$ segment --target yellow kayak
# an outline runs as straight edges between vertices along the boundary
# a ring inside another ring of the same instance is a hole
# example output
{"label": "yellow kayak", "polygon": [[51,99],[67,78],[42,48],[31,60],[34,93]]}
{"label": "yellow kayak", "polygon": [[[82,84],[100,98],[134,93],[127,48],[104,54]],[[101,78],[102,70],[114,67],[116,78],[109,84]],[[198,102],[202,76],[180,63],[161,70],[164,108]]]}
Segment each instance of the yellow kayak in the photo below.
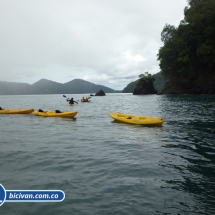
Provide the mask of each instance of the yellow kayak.
{"label": "yellow kayak", "polygon": [[90,102],[90,100],[85,100],[81,99],[81,102]]}
{"label": "yellow kayak", "polygon": [[78,104],[78,102],[74,101],[74,103],[72,103],[68,102],[69,107],[70,106],[73,106]]}
{"label": "yellow kayak", "polygon": [[44,111],[42,112],[38,111],[34,111],[33,114],[37,116],[50,117],[73,117],[77,114],[77,110],[76,112],[64,112],[48,111]]}
{"label": "yellow kayak", "polygon": [[163,119],[159,118],[160,117],[146,116],[137,116],[129,114],[125,114],[113,112],[110,112],[110,116],[117,121],[131,124],[146,125],[162,125],[163,121],[164,123]]}
{"label": "yellow kayak", "polygon": [[18,110],[14,109],[1,109],[0,112],[0,114],[29,114],[33,112],[35,110],[33,109],[16,109]]}

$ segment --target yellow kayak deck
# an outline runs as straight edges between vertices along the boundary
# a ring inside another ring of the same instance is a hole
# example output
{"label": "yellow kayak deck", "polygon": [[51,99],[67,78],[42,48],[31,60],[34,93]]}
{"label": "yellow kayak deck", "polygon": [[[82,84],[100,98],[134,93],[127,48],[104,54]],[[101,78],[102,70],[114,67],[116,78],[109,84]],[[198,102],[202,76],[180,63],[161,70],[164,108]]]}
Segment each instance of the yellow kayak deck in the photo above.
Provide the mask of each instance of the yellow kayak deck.
{"label": "yellow kayak deck", "polygon": [[1,111],[0,109],[0,114],[29,114],[33,112],[35,110],[33,109],[16,109],[18,110],[14,109],[2,109]]}
{"label": "yellow kayak deck", "polygon": [[130,124],[145,125],[162,125],[163,121],[164,122],[162,118],[151,116],[139,116],[128,114],[118,113],[114,112],[110,112],[110,116],[117,121]]}
{"label": "yellow kayak deck", "polygon": [[77,111],[73,112],[63,112],[57,113],[54,111],[45,111],[41,112],[37,111],[34,111],[33,114],[37,116],[50,117],[74,117],[77,113]]}

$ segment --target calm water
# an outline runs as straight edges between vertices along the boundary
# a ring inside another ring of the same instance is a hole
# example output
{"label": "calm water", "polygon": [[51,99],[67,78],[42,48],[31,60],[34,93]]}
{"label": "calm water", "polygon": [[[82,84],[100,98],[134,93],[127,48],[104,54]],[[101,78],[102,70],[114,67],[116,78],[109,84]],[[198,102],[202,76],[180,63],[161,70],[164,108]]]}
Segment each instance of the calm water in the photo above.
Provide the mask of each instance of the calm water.
{"label": "calm water", "polygon": [[[22,215],[37,214],[57,215],[62,214],[85,215],[89,214],[96,215],[119,215],[188,214],[215,215],[215,96],[165,95],[134,96],[130,94],[108,94],[104,97],[92,97],[91,103],[80,103],[74,106],[68,106],[63,95],[7,96],[0,96],[0,107],[13,109],[30,108],[49,110],[78,111],[75,119],[53,118],[38,117],[33,115],[0,115],[0,183],[8,190],[38,189],[43,190],[50,189],[63,190],[66,196],[64,201],[56,203],[13,203],[5,202],[0,209],[0,214]],[[108,115],[111,111],[141,115],[161,116],[165,121],[162,127],[146,127],[117,123]],[[75,99],[81,99],[82,95],[66,95]]]}

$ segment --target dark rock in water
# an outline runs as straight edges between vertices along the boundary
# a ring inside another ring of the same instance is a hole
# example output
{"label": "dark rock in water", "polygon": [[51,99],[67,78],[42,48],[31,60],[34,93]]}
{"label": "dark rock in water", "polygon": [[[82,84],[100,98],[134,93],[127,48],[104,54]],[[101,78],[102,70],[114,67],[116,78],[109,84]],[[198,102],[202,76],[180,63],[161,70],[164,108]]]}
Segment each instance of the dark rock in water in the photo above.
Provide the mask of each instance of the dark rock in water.
{"label": "dark rock in water", "polygon": [[95,95],[96,96],[105,96],[106,95],[103,90],[98,91]]}
{"label": "dark rock in water", "polygon": [[140,79],[136,87],[134,88],[133,95],[140,95],[153,94],[157,94],[157,92],[154,87],[153,85],[153,81],[145,81],[144,79]]}

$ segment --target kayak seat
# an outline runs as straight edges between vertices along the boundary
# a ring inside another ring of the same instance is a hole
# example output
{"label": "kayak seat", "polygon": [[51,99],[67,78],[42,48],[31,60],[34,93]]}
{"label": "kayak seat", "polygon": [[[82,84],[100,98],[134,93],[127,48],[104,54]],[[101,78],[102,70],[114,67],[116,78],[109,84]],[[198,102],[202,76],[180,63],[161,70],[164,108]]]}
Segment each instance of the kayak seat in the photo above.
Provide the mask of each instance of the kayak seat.
{"label": "kayak seat", "polygon": [[45,112],[41,109],[39,109],[38,112]]}
{"label": "kayak seat", "polygon": [[1,106],[0,109],[1,110],[2,110]]}
{"label": "kayak seat", "polygon": [[61,113],[61,111],[59,110],[55,110],[55,113]]}

